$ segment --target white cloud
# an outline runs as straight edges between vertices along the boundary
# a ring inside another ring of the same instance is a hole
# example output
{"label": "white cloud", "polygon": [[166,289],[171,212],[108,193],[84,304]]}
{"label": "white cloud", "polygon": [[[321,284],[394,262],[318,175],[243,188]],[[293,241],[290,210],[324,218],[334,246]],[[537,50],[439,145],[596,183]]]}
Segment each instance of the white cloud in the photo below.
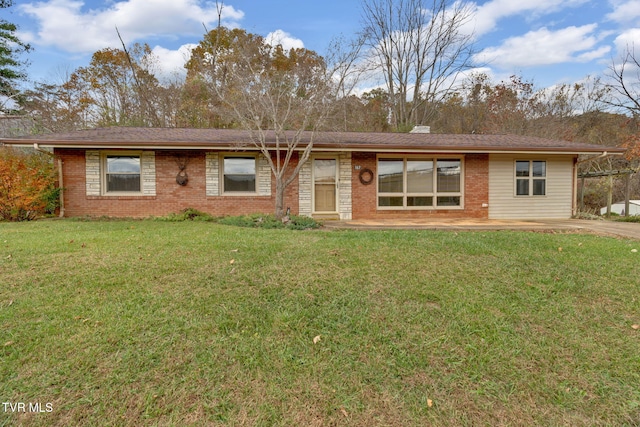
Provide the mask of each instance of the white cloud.
{"label": "white cloud", "polygon": [[595,47],[599,40],[594,34],[597,27],[596,23],[577,27],[573,26],[554,31],[544,28],[529,32],[522,36],[507,39],[501,46],[488,48],[476,55],[475,60],[479,63],[486,63],[504,68],[539,66],[571,62],[584,62],[602,57],[609,52],[610,47]]}
{"label": "white cloud", "polygon": [[557,0],[533,0],[525,1],[503,0],[492,0],[480,5],[474,3],[475,17],[472,24],[474,27],[474,33],[478,36],[491,32],[497,27],[499,21],[504,18],[519,15],[524,15],[530,17],[538,17],[546,14],[553,13],[568,7],[575,7],[588,2],[588,0],[566,0],[561,2]]}
{"label": "white cloud", "polygon": [[640,49],[640,28],[634,28],[623,32],[615,39],[614,43],[617,49],[618,53],[624,52],[629,48],[633,48]]}
{"label": "white cloud", "polygon": [[[20,5],[20,10],[35,19],[40,27],[37,33],[26,34],[24,39],[31,43],[47,46],[53,46],[64,51],[78,53],[89,53],[108,47],[119,47],[120,45],[115,29],[117,26],[126,42],[152,38],[161,38],[174,39],[182,35],[202,36],[204,30],[202,24],[210,26],[218,25],[218,14],[215,4],[211,2],[204,3],[197,0],[129,0],[112,3],[107,8],[84,10],[85,2],[80,0],[49,0]],[[236,26],[235,22],[243,18],[243,13],[230,6],[224,6],[222,16],[225,25]]]}
{"label": "white cloud", "polygon": [[190,59],[192,50],[198,45],[195,44],[185,44],[177,50],[172,50],[159,46],[155,46],[151,52],[158,58],[158,63],[159,71],[156,75],[161,79],[165,78],[169,79],[174,76],[183,77],[186,75],[186,71],[184,67],[185,63]]}
{"label": "white cloud", "polygon": [[611,46],[602,46],[598,48],[578,55],[576,57],[577,62],[589,62],[595,60],[601,59],[611,52]]}
{"label": "white cloud", "polygon": [[269,44],[273,46],[281,45],[286,50],[293,49],[304,48],[304,43],[299,39],[295,38],[290,34],[284,31],[279,29],[270,33],[265,37],[265,41]]}
{"label": "white cloud", "polygon": [[606,15],[606,19],[615,22],[620,25],[617,36],[613,42],[618,55],[623,55],[629,49],[638,49],[640,46],[640,29],[638,26],[638,21],[640,18],[640,0],[611,0],[611,4],[613,11]]}
{"label": "white cloud", "polygon": [[635,22],[640,16],[640,0],[627,0],[629,1],[615,2],[612,4],[613,8],[613,12],[606,15],[607,19],[620,23],[626,23]]}

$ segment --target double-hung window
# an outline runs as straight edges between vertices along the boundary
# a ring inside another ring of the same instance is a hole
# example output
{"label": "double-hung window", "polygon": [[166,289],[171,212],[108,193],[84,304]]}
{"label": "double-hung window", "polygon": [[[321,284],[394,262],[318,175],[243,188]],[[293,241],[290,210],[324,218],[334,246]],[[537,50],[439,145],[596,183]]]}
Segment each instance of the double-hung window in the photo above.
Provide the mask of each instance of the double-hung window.
{"label": "double-hung window", "polygon": [[222,169],[223,183],[223,192],[228,193],[239,193],[256,192],[256,156],[250,156],[243,157],[235,156],[225,156],[223,159]]}
{"label": "double-hung window", "polygon": [[462,207],[461,177],[462,159],[441,159],[422,157],[408,157],[404,158],[378,158],[378,209],[422,209]]}
{"label": "double-hung window", "polygon": [[104,178],[105,182],[104,191],[107,193],[141,193],[141,162],[140,155],[121,155],[117,154],[111,155],[107,154],[104,158]]}
{"label": "double-hung window", "polygon": [[517,160],[515,166],[515,187],[516,196],[546,196],[546,161],[531,160]]}

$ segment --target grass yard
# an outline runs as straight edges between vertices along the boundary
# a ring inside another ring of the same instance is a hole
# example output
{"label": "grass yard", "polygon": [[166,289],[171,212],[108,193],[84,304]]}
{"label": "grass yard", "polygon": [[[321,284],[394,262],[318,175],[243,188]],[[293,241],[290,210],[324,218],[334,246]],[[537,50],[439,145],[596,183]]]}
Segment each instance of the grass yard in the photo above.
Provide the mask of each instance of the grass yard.
{"label": "grass yard", "polygon": [[549,234],[518,232],[351,231],[304,231],[248,229],[203,222],[49,220],[30,223],[0,223],[0,425],[49,426],[199,426],[207,425],[268,426],[640,426],[640,329],[640,251],[640,242],[581,234]]}

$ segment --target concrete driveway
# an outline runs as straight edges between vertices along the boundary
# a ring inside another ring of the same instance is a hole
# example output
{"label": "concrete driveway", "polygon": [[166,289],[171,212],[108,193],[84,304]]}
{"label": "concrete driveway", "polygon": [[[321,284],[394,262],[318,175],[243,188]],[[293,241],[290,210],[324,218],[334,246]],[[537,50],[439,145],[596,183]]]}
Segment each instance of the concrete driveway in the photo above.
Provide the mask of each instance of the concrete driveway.
{"label": "concrete driveway", "polygon": [[581,230],[598,234],[610,235],[620,237],[640,240],[640,223],[632,223],[612,221],[602,220],[573,220],[556,221],[549,221],[547,222],[551,227],[557,223],[560,226],[566,226],[574,229]]}
{"label": "concrete driveway", "polygon": [[354,229],[369,230],[392,229],[421,229],[444,230],[466,230],[470,231],[477,230],[511,230],[534,231],[580,231],[592,233],[640,240],[640,223],[629,223],[600,220],[579,220],[575,219],[563,220],[537,220],[533,221],[515,220],[452,219],[385,219],[379,220],[324,221],[324,227],[328,229]]}

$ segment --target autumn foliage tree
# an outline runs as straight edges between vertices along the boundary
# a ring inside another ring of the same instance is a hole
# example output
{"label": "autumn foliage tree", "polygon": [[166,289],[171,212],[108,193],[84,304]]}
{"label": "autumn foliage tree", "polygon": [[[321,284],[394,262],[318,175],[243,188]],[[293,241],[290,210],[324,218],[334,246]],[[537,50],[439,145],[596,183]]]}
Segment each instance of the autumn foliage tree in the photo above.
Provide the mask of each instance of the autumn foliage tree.
{"label": "autumn foliage tree", "polygon": [[100,126],[144,126],[165,127],[176,126],[177,100],[182,86],[174,82],[160,83],[156,75],[157,60],[148,45],[135,44],[127,49],[105,48],[94,53],[88,66],[78,68],[65,77],[62,83],[41,82],[36,84],[34,88],[26,93],[22,102],[24,108],[44,129],[52,131],[62,131]]}
{"label": "autumn foliage tree", "polygon": [[42,153],[30,153],[2,146],[0,150],[0,220],[21,221],[34,219],[46,213],[51,213],[56,209],[59,191],[56,187],[55,168],[50,158]]}
{"label": "autumn foliage tree", "polygon": [[22,106],[36,122],[38,128],[43,131],[56,132],[62,132],[90,128],[94,123],[91,108],[93,101],[87,89],[80,83],[78,74],[67,75],[62,83],[40,82],[35,83],[33,88],[24,92],[22,99]]}
{"label": "autumn foliage tree", "polygon": [[77,79],[78,88],[87,92],[92,102],[97,119],[99,125],[106,126],[112,125],[129,126],[161,126],[157,109],[153,101],[153,95],[158,85],[157,77],[148,69],[153,61],[151,50],[149,46],[136,44],[128,53],[121,49],[107,48],[94,53],[90,62],[89,66],[79,68],[72,77]]}
{"label": "autumn foliage tree", "polygon": [[233,126],[233,120],[225,114],[222,96],[238,65],[239,60],[246,57],[250,48],[263,46],[265,42],[261,36],[255,35],[238,28],[232,29],[221,26],[206,33],[198,45],[192,50],[190,59],[185,65],[187,72],[186,80],[184,84],[179,113],[180,125],[188,127],[213,127],[220,128]]}

